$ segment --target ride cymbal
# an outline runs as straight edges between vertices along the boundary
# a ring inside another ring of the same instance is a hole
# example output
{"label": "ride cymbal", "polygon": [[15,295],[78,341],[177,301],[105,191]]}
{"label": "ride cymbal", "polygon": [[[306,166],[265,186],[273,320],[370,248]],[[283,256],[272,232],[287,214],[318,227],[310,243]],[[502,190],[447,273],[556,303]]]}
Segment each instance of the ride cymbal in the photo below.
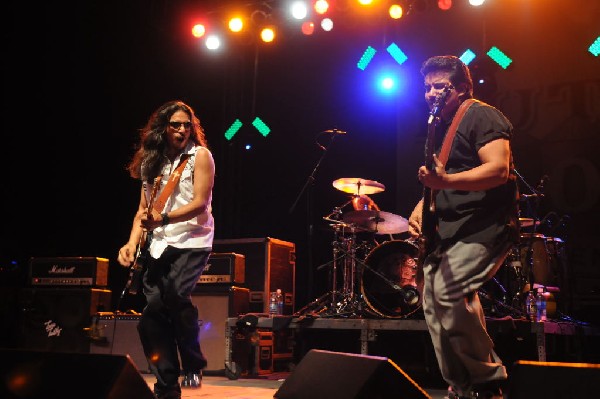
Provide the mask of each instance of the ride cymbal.
{"label": "ride cymbal", "polygon": [[398,234],[408,231],[408,220],[403,217],[387,212],[371,210],[358,210],[346,213],[343,217],[343,221],[347,223],[353,223],[365,229],[378,234]]}
{"label": "ride cymbal", "polygon": [[385,186],[383,184],[376,181],[363,179],[359,178],[341,178],[333,181],[333,186],[337,189],[344,192],[357,195],[362,194],[372,194],[382,192],[385,190]]}

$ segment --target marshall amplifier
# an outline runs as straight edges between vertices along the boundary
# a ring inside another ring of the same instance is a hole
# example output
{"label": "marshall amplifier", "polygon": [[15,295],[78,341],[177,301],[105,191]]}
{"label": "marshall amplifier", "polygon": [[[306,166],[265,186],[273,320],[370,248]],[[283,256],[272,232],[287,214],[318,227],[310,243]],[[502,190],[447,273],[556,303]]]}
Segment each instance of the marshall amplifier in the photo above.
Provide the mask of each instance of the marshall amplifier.
{"label": "marshall amplifier", "polygon": [[198,284],[244,284],[245,280],[245,256],[237,253],[211,253],[208,263],[198,281]]}
{"label": "marshall amplifier", "polygon": [[29,281],[32,286],[75,286],[106,287],[108,284],[108,272],[109,260],[105,258],[93,257],[59,257],[45,258],[31,257],[29,264]]}

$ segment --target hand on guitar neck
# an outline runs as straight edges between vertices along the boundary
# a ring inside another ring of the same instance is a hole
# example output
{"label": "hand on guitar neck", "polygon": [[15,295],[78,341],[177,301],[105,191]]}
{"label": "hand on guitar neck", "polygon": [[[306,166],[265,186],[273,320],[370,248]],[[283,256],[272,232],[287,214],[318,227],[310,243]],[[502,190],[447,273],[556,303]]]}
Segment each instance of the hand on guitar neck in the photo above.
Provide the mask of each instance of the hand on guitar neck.
{"label": "hand on guitar neck", "polygon": [[[136,295],[142,285],[142,279],[146,266],[149,255],[148,251],[150,246],[152,233],[145,229],[141,233],[136,249],[136,252],[134,260],[130,267],[128,279],[125,289],[130,295]],[[152,214],[154,203],[160,184],[160,180],[158,177],[154,183],[146,211],[148,221],[153,219]]]}

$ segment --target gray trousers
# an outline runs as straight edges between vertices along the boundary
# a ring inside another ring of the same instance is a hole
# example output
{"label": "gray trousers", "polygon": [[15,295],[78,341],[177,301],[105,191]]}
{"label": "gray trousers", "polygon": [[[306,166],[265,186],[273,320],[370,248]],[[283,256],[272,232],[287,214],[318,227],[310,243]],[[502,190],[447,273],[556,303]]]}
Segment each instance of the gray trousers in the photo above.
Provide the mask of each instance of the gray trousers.
{"label": "gray trousers", "polygon": [[506,370],[493,348],[494,344],[487,333],[484,313],[477,292],[482,284],[494,276],[509,251],[510,245],[504,244],[491,248],[479,243],[470,243],[458,242],[442,253],[435,252],[428,256],[423,265],[424,278],[423,299],[423,310],[435,351],[441,373],[446,382],[450,384],[459,395],[467,395],[474,385],[507,378]]}

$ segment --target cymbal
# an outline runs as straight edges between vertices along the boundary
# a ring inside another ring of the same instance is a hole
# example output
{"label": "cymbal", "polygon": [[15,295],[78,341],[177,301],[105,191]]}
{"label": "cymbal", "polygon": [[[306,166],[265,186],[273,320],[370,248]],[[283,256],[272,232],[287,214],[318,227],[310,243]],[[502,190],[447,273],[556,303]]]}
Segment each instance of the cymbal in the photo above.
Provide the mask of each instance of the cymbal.
{"label": "cymbal", "polygon": [[[533,225],[533,218],[519,218],[520,226],[521,228],[532,227]],[[539,220],[537,221],[536,222],[536,226],[539,226],[540,222]]]}
{"label": "cymbal", "polygon": [[372,210],[358,210],[347,212],[343,217],[344,222],[349,223],[353,223],[372,232],[379,234],[396,234],[408,231],[408,220],[398,215],[387,212]]}
{"label": "cymbal", "polygon": [[372,194],[382,192],[385,190],[385,186],[377,181],[369,180],[358,178],[341,178],[333,181],[333,186],[337,189],[344,192],[352,194]]}

